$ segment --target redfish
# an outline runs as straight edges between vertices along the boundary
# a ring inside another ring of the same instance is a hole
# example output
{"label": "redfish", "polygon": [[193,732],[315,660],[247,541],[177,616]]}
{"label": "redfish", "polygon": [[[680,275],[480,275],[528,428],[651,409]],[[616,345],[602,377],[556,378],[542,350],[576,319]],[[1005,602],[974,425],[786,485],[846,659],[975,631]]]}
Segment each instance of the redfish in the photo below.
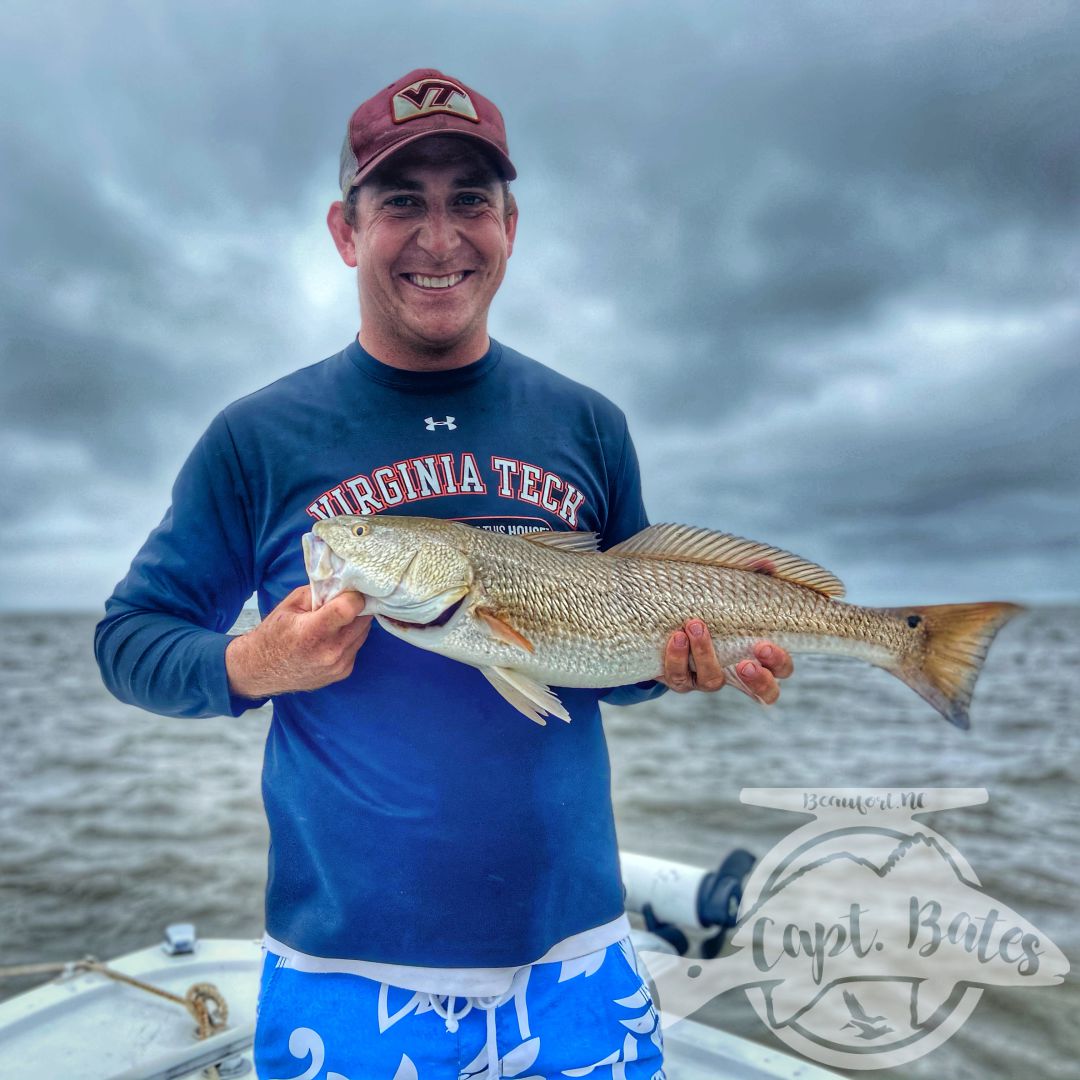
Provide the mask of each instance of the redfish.
{"label": "redfish", "polygon": [[477,667],[510,704],[539,724],[548,715],[571,719],[551,687],[612,687],[658,678],[667,637],[692,617],[705,621],[728,680],[745,689],[734,667],[766,638],[791,653],[832,654],[862,659],[901,678],[955,726],[967,729],[973,687],[995,633],[1022,608],[1001,602],[883,608],[864,607],[842,602],[844,587],[831,572],[788,552],[740,537],[685,525],[654,525],[601,554],[593,532],[547,532],[510,537],[453,521],[406,516],[339,516],[318,522],[303,541],[315,608],[346,589],[366,595],[365,614],[373,614],[388,632],[414,645]]}

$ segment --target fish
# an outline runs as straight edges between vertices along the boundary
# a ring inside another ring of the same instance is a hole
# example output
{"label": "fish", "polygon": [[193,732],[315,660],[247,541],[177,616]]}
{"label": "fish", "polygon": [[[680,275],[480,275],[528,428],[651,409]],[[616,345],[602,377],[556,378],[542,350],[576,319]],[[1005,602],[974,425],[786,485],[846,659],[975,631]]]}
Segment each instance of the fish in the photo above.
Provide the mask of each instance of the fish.
{"label": "fish", "polygon": [[767,639],[792,654],[836,654],[864,660],[899,677],[959,729],[970,727],[969,709],[976,680],[995,633],[1023,608],[1003,601],[875,609],[843,602],[844,586],[833,573],[801,557],[763,543],[691,525],[655,524],[601,553],[593,532],[562,531],[507,535],[451,520],[383,514],[368,516],[343,515],[318,521],[302,540],[314,611],[344,590],[355,590],[366,597],[363,615],[374,615],[383,629],[406,642],[478,668],[496,690],[522,714],[542,725],[550,715],[569,722],[570,716],[551,686],[607,688],[660,678],[667,638],[693,617],[705,622],[728,681],[753,696],[734,666],[752,654],[754,643]]}

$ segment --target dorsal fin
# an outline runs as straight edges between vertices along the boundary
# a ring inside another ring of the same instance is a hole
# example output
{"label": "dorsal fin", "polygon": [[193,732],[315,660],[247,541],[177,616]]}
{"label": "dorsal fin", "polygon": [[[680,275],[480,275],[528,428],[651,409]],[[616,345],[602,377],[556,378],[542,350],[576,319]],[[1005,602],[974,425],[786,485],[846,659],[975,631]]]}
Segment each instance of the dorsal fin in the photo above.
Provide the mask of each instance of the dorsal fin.
{"label": "dorsal fin", "polygon": [[700,563],[765,574],[811,589],[831,598],[843,597],[845,590],[843,584],[832,573],[817,565],[781,549],[733,535],[688,525],[658,524],[649,527],[608,550],[606,554],[624,557],[628,556]]}
{"label": "dorsal fin", "polygon": [[551,531],[522,534],[521,538],[533,543],[565,551],[594,552],[598,550],[598,534],[590,531]]}

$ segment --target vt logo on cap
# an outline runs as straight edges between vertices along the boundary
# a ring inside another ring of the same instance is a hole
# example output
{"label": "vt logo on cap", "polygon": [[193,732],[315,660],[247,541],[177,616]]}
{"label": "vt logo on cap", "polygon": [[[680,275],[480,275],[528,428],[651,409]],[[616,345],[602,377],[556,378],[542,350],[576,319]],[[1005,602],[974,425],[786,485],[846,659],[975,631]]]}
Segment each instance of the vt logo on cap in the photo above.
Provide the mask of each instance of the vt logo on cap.
{"label": "vt logo on cap", "polygon": [[479,124],[479,116],[467,92],[460,86],[447,79],[430,77],[419,80],[400,90],[393,96],[391,106],[394,123],[400,123],[438,112],[451,113]]}
{"label": "vt logo on cap", "polygon": [[430,135],[458,135],[482,144],[503,180],[514,180],[516,172],[509,156],[503,119],[496,105],[477,91],[433,68],[420,68],[409,72],[360,105],[350,118],[340,160],[339,179],[343,198],[348,198],[350,190],[390,156],[405,146]]}

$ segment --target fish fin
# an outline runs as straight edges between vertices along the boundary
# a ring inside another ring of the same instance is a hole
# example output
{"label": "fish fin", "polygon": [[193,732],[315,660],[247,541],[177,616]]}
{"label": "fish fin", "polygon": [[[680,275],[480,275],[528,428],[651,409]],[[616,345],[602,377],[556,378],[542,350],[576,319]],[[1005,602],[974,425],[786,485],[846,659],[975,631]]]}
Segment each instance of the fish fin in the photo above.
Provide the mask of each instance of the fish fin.
{"label": "fish fin", "polygon": [[925,637],[925,649],[919,659],[887,668],[929,702],[953,725],[965,730],[970,727],[969,708],[975,683],[990,645],[998,630],[1010,619],[1025,609],[1015,604],[998,602],[942,605],[891,609],[897,614],[909,618],[918,617]]}
{"label": "fish fin", "polygon": [[758,703],[763,705],[768,704],[759,695],[754,692],[738,673],[735,665],[733,664],[723,668],[726,683],[739,690]]}
{"label": "fish fin", "polygon": [[513,669],[502,667],[481,667],[480,671],[499,694],[525,716],[541,725],[546,725],[545,715],[554,715],[569,723],[571,717],[556,695],[546,686]]}
{"label": "fish fin", "polygon": [[599,547],[599,537],[596,532],[586,531],[551,531],[523,534],[521,538],[531,543],[565,551],[590,552],[596,552]]}
{"label": "fish fin", "polygon": [[837,577],[820,566],[781,549],[733,535],[687,525],[659,524],[647,528],[608,550],[606,554],[621,557],[629,556],[699,563],[764,574],[811,589],[830,598],[841,598],[846,590]]}
{"label": "fish fin", "polygon": [[519,647],[531,653],[535,651],[532,642],[517,631],[508,623],[491,612],[480,608],[474,608],[474,614],[484,620],[494,637],[508,644]]}

